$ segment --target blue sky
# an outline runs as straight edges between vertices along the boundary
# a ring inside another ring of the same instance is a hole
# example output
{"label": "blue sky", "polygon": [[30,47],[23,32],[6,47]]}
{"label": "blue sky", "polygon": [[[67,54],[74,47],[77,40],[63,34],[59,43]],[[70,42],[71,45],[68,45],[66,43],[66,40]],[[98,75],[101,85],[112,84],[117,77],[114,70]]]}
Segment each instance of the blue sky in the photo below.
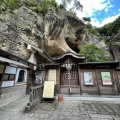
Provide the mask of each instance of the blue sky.
{"label": "blue sky", "polygon": [[[85,17],[89,17],[91,18],[91,22],[93,26],[100,27],[106,24],[115,20],[120,14],[120,0],[80,0],[80,2],[83,6],[83,12],[77,11],[77,16],[80,18]],[[71,5],[68,6],[68,10],[72,5],[72,2]],[[61,0],[56,0],[59,1]]]}

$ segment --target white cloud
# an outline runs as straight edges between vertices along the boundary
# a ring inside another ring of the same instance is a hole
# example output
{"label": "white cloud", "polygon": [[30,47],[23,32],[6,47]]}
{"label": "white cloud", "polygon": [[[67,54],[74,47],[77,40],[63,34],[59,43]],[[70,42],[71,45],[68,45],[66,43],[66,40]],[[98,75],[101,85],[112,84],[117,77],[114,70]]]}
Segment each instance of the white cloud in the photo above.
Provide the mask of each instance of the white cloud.
{"label": "white cloud", "polygon": [[118,11],[120,12],[120,8]]}
{"label": "white cloud", "polygon": [[[110,0],[80,0],[80,2],[83,6],[83,12],[82,13],[78,11],[77,10],[78,17],[79,15],[80,19],[82,14],[82,17],[89,17],[93,16],[93,14],[97,11],[105,10],[107,12],[109,9],[110,8],[114,6],[110,4]],[[69,4],[67,7],[67,9],[71,7],[72,7],[73,3],[73,0],[70,6]],[[60,4],[62,0],[58,0],[56,1]]]}
{"label": "white cloud", "polygon": [[[82,19],[82,17],[90,17],[91,19],[91,23],[93,26],[100,27],[110,22],[113,22],[120,14],[118,15],[117,15],[110,17],[105,18],[100,24],[99,20],[97,18],[93,18],[93,17],[95,14],[99,14],[99,11],[103,11],[102,10],[106,12],[108,12],[109,9],[113,7],[115,7],[111,4],[110,0],[80,0],[80,2],[83,6],[83,12],[77,11],[76,12],[78,17]],[[70,8],[72,6],[70,5],[66,8]],[[62,0],[57,0],[57,2],[61,1]],[[120,9],[119,10],[120,12]]]}
{"label": "white cloud", "polygon": [[91,22],[93,26],[100,27],[110,22],[113,22],[119,15],[120,17],[120,14],[110,17],[106,18],[100,23],[97,19],[93,18],[91,18]]}
{"label": "white cloud", "polygon": [[94,16],[92,15],[97,11],[106,10],[107,12],[109,8],[114,7],[110,4],[110,0],[80,0],[80,1],[83,6],[83,14],[85,18],[85,16],[88,17]]}
{"label": "white cloud", "polygon": [[105,12],[108,12],[109,9],[113,7],[113,5],[109,5],[109,6],[105,8]]}

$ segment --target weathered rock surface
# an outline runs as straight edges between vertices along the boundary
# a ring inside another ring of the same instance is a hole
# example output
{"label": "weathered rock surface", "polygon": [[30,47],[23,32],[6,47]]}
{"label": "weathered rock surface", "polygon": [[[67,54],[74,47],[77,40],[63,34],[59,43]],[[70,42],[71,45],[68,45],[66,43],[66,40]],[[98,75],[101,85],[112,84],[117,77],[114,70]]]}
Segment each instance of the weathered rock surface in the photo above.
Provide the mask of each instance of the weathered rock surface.
{"label": "weathered rock surface", "polygon": [[40,14],[38,14],[31,10],[23,6],[16,10],[15,10],[11,13],[4,14],[0,13],[0,49],[10,52],[24,59],[28,60],[30,56],[31,52],[27,49],[27,44],[29,44],[47,51],[50,55],[54,56],[55,55],[62,54],[68,50],[68,49],[73,52],[75,53],[77,52],[78,53],[83,46],[87,43],[93,43],[99,47],[100,47],[105,50],[107,56],[111,56],[109,54],[109,50],[106,44],[100,38],[93,35],[88,35],[86,27],[83,21],[76,17],[72,14],[70,12],[66,11],[63,9],[61,9],[57,11],[52,7],[50,7],[48,11],[44,17]]}
{"label": "weathered rock surface", "polygon": [[[20,55],[24,58],[28,59],[29,53],[22,50],[24,49],[17,43],[20,39],[37,47],[39,47],[46,50],[49,54],[53,55],[58,54],[62,54],[68,49],[73,52],[76,53],[73,49],[72,51],[72,45],[74,45],[75,44],[78,49],[81,49],[88,39],[87,33],[85,25],[81,20],[70,13],[63,10],[56,11],[53,7],[50,7],[43,20],[43,16],[38,15],[34,12],[31,10],[23,6],[17,10],[14,10],[13,13],[4,14],[0,14],[0,34],[5,37],[4,38],[3,37],[1,37],[1,44],[0,48],[13,53],[13,54],[17,54],[18,51],[19,53],[19,57]],[[69,42],[73,43],[70,47],[67,43]],[[13,47],[17,45],[19,49],[15,48]],[[9,38],[9,35],[12,36],[12,39]],[[10,48],[11,47],[13,48],[12,52]],[[25,53],[25,55],[21,54],[21,55],[20,54],[21,53]],[[4,39],[5,38],[6,42]],[[14,41],[13,43],[11,42]]]}
{"label": "weathered rock surface", "polygon": [[89,42],[94,44],[98,47],[103,49],[105,51],[105,55],[109,57],[110,55],[109,51],[109,47],[107,45],[104,40],[97,36],[93,35],[89,35]]}
{"label": "weathered rock surface", "polygon": [[112,59],[115,60],[120,60],[120,34],[118,34],[114,36],[115,45],[114,43],[114,45],[110,45],[109,47],[109,51]]}
{"label": "weathered rock surface", "polygon": [[15,10],[14,9],[13,13],[9,13],[4,15],[5,14],[0,14],[0,45],[0,49],[2,49],[9,52],[14,54],[24,59],[28,59],[31,53],[27,49],[27,44],[25,44],[25,42],[29,43],[37,47],[39,47],[40,43],[40,40],[43,39],[43,31],[44,31],[42,27],[43,23],[43,22],[42,18],[37,15],[36,13],[29,9],[24,7],[19,8],[21,9]]}
{"label": "weathered rock surface", "polygon": [[[53,9],[55,8],[50,8],[45,16],[45,39],[49,40],[48,41],[48,45],[51,50],[51,54],[59,54],[63,53],[67,50],[69,49],[71,51],[75,53],[75,52],[72,48],[72,46],[70,46],[66,43],[68,42],[70,42],[74,45],[75,43],[79,49],[88,41],[86,28],[84,23],[78,18],[69,13],[64,10],[60,10],[57,12]],[[57,50],[57,53],[54,52]]]}

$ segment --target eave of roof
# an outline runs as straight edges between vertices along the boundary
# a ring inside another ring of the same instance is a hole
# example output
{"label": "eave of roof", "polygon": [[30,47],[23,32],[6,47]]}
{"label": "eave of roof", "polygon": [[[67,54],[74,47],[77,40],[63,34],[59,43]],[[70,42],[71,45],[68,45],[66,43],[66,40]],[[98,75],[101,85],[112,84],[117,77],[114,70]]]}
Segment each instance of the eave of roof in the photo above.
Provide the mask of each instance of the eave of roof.
{"label": "eave of roof", "polygon": [[66,53],[57,57],[53,57],[53,60],[58,60],[64,58],[66,56],[71,56],[78,59],[85,59],[85,56],[80,56],[70,52]]}
{"label": "eave of roof", "polygon": [[0,61],[2,62],[6,62],[12,65],[17,65],[23,67],[28,68],[30,67],[19,62],[17,62],[13,60],[6,58],[0,56]]}
{"label": "eave of roof", "polygon": [[48,66],[59,66],[61,64],[57,63],[46,63],[43,65]]}
{"label": "eave of roof", "polygon": [[[36,65],[28,61],[21,58],[17,56],[12,54],[0,49],[0,56],[10,60],[12,60],[19,63],[26,65],[24,66],[29,66],[30,70],[31,69],[35,68],[33,67],[36,66]],[[25,62],[27,64],[22,63],[21,61]],[[16,60],[12,59],[14,58],[18,60]]]}
{"label": "eave of roof", "polygon": [[112,65],[117,66],[119,65],[119,62],[117,61],[109,61],[107,62],[89,62],[83,63],[79,63],[80,66],[92,65],[99,66],[114,66]]}

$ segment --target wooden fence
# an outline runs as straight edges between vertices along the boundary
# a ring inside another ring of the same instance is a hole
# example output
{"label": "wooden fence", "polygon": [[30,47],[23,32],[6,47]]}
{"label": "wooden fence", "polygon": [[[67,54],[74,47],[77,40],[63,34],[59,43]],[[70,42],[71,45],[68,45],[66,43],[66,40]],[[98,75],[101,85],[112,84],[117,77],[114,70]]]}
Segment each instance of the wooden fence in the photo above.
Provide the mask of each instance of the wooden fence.
{"label": "wooden fence", "polygon": [[29,102],[25,108],[25,111],[30,111],[34,106],[40,102],[42,97],[43,91],[43,85],[39,85],[41,86],[31,87],[31,90],[30,95]]}

